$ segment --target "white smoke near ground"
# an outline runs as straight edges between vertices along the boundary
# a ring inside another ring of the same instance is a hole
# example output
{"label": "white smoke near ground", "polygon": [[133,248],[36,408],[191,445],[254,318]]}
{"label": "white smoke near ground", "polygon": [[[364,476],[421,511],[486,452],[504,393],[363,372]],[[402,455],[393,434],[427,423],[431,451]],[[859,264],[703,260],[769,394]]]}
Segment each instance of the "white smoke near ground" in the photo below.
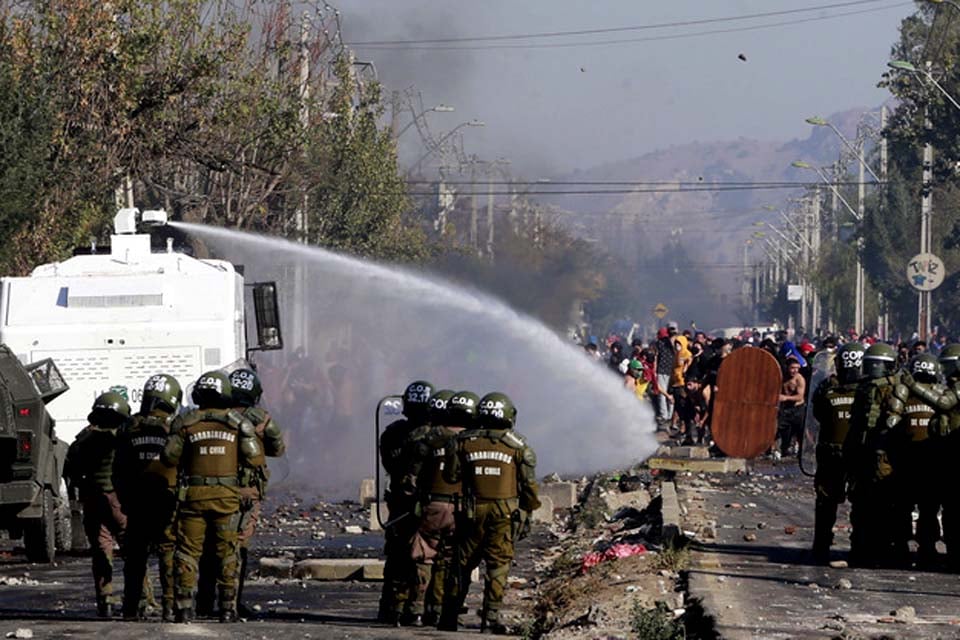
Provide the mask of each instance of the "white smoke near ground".
{"label": "white smoke near ground", "polygon": [[518,407],[517,427],[538,453],[538,473],[579,473],[620,467],[647,458],[656,448],[652,411],[623,388],[621,380],[535,319],[522,315],[490,295],[466,290],[439,278],[349,257],[281,239],[195,224],[171,223],[204,242],[216,255],[244,267],[246,282],[277,280],[285,350],[255,355],[265,387],[265,403],[288,434],[289,479],[329,495],[353,495],[359,480],[374,473],[374,416],[378,401],[386,395],[401,394],[408,383],[423,378],[439,389],[470,390],[481,396],[494,390],[508,394]]}

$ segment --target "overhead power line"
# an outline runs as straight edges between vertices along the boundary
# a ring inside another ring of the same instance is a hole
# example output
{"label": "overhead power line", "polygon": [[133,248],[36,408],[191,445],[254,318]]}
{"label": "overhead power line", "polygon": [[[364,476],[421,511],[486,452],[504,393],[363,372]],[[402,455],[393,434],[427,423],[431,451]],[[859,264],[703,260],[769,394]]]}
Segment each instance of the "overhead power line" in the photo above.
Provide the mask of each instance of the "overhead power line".
{"label": "overhead power line", "polygon": [[517,34],[501,34],[481,36],[422,39],[358,41],[346,42],[348,46],[411,45],[418,44],[438,44],[472,42],[489,42],[606,34],[702,25],[780,16],[862,5],[876,4],[882,0],[853,0],[849,1],[809,7],[732,16],[629,26]]}
{"label": "overhead power line", "polygon": [[[806,181],[729,181],[715,182],[698,180],[694,181],[658,180],[616,181],[567,180],[549,181],[533,180],[529,181],[519,180],[491,181],[479,180],[475,181],[463,180],[454,181],[442,180],[444,186],[458,186],[462,185],[471,186],[536,186],[547,189],[553,186],[668,186],[681,187],[691,186],[702,187],[740,187],[744,186],[753,187],[804,187],[817,184]],[[417,185],[435,185],[442,181],[436,180],[410,180],[406,184]],[[862,182],[850,180],[831,182],[834,186],[859,186]],[[879,183],[873,181],[864,181],[863,185],[874,185]]]}
{"label": "overhead power line", "polygon": [[393,45],[371,45],[357,44],[356,47],[373,51],[377,50],[392,51],[452,51],[501,50],[518,49],[523,50],[569,48],[592,46],[601,46],[685,39],[713,35],[746,32],[797,25],[877,12],[908,6],[912,6],[913,2],[896,2],[867,9],[834,13],[826,15],[746,26],[633,38],[628,38],[546,43],[523,43],[477,44],[423,45],[415,44]]}

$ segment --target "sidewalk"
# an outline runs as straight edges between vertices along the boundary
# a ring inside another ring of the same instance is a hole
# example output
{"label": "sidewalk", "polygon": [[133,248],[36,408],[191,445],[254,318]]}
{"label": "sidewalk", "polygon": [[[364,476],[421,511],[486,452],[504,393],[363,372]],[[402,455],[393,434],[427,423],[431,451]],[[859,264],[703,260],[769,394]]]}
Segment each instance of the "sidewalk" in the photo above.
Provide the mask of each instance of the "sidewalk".
{"label": "sidewalk", "polygon": [[[814,565],[809,555],[813,532],[813,480],[800,474],[794,462],[775,467],[764,461],[750,464],[748,474],[677,474],[676,479],[684,532],[694,540],[691,567],[688,577],[688,599],[700,599],[706,618],[711,618],[717,635],[723,638],[834,638],[839,637],[960,638],[960,575],[900,570],[866,570]],[[849,545],[849,522],[847,506],[841,508],[833,560],[845,560]]]}

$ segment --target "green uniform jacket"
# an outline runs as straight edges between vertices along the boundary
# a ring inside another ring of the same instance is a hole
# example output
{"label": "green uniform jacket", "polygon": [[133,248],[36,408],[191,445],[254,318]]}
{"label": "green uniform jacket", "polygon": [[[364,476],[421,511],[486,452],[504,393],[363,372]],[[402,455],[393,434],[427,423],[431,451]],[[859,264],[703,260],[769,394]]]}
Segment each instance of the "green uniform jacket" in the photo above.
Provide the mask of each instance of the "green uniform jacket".
{"label": "green uniform jacket", "polygon": [[81,431],[69,448],[65,461],[63,475],[70,489],[78,488],[81,498],[98,493],[106,493],[114,491],[113,476],[113,468],[117,444],[117,429],[107,429],[91,424]]}

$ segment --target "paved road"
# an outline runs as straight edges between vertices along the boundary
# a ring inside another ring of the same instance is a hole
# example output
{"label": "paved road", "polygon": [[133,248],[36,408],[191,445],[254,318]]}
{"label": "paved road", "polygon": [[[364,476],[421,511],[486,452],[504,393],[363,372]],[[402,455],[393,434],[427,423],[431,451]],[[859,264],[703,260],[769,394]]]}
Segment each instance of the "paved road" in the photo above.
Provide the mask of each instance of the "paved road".
{"label": "paved road", "polygon": [[[699,529],[706,521],[716,520],[716,539],[698,537],[689,578],[690,596],[702,599],[707,615],[713,617],[719,636],[726,638],[832,638],[842,634],[904,638],[960,638],[960,576],[944,573],[928,573],[911,570],[867,570],[823,567],[812,563],[809,552],[813,531],[813,482],[796,471],[796,466],[767,467],[745,476],[677,476],[680,504],[688,510],[684,526]],[[848,510],[844,508],[840,514],[835,559],[844,559],[849,548]],[[906,604],[914,607],[918,618],[911,622],[900,622],[889,614]],[[849,580],[851,588],[839,588],[841,579]]]}
{"label": "paved road", "polygon": [[[24,563],[22,552],[6,542],[0,548],[0,580],[26,578],[40,583],[35,585],[0,585],[0,638],[19,628],[29,628],[37,638],[177,638],[192,637],[215,638],[354,638],[358,639],[439,638],[456,636],[431,629],[395,629],[374,624],[381,582],[329,582],[265,579],[250,580],[245,595],[248,604],[258,604],[262,609],[255,620],[224,626],[214,621],[203,621],[189,625],[161,624],[158,619],[143,623],[126,623],[119,620],[105,621],[95,618],[89,558],[77,556],[63,557],[53,566]],[[367,534],[359,544],[356,536],[351,543],[329,538],[316,556],[335,555],[329,550],[351,545],[352,556],[378,555],[382,539],[378,534]],[[464,615],[463,619],[468,625],[464,633],[477,633],[478,617]],[[122,559],[116,562],[115,590],[122,592]],[[259,540],[261,547],[275,551],[278,545],[269,535]],[[469,603],[474,611],[479,604],[475,585]]]}

